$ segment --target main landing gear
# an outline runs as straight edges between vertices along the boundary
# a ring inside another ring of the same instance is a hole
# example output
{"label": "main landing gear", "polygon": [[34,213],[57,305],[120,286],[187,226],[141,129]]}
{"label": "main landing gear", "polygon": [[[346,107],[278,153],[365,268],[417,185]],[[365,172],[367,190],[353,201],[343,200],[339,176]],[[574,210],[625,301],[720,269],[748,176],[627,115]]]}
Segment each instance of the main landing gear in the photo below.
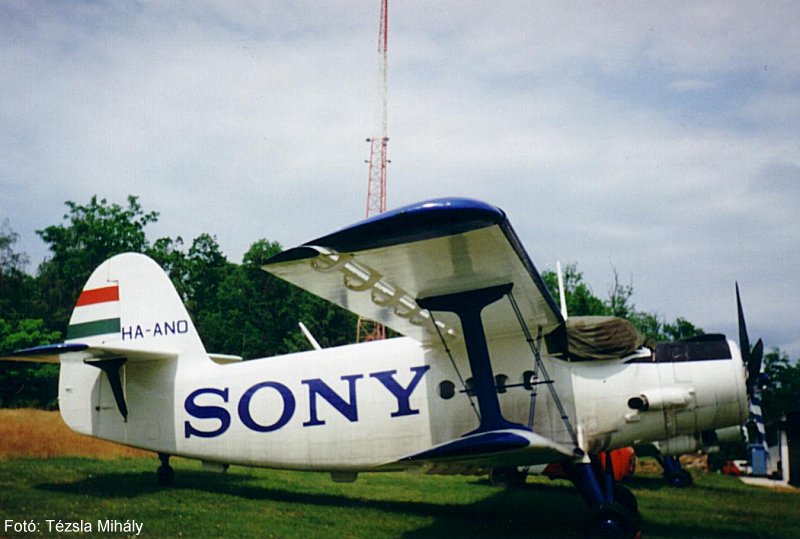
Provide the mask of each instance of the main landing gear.
{"label": "main landing gear", "polygon": [[[516,424],[505,419],[502,414],[481,315],[482,310],[504,296],[508,297],[526,340],[534,356],[536,368],[541,370],[545,380],[549,380],[544,364],[541,360],[538,344],[531,334],[512,293],[513,282],[485,288],[417,299],[418,307],[432,311],[444,311],[456,314],[460,320],[479,410],[478,417],[480,424],[477,430],[467,434],[495,433],[509,429],[532,432],[534,409],[530,408],[530,425]],[[638,510],[635,498],[629,490],[620,486],[615,486],[611,459],[607,457],[605,471],[597,457],[588,463],[570,463],[564,469],[592,510],[588,530],[592,536],[632,539],[640,535]],[[576,452],[583,453],[579,448],[577,435],[552,385],[548,384],[554,401],[572,439]],[[519,481],[520,477],[506,469],[499,469],[492,480],[508,482]],[[443,346],[449,355],[449,350],[443,340]],[[537,338],[541,339],[541,327]]]}
{"label": "main landing gear", "polygon": [[663,476],[666,482],[669,486],[681,488],[689,487],[693,485],[693,479],[690,473],[682,467],[678,456],[661,456],[660,454],[656,457],[663,470]]}
{"label": "main landing gear", "polygon": [[160,486],[172,486],[174,481],[174,471],[169,462],[170,455],[163,453],[157,453],[161,464],[157,470],[157,481]]}
{"label": "main landing gear", "polygon": [[592,454],[590,463],[572,463],[564,465],[565,471],[589,507],[590,515],[587,524],[587,535],[591,537],[636,539],[641,536],[640,524],[641,520],[635,495],[627,488],[616,483],[614,479],[612,462],[608,452],[600,455]]}

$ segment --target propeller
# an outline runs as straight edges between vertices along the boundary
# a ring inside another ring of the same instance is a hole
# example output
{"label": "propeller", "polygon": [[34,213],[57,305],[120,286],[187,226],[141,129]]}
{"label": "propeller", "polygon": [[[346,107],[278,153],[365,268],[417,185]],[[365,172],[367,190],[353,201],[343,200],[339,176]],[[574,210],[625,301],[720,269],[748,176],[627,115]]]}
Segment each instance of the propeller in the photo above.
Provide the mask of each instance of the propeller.
{"label": "propeller", "polygon": [[751,349],[749,339],[747,332],[746,323],[742,306],[738,284],[736,282],[736,291],[738,318],[739,342],[743,360],[747,370],[747,378],[746,385],[748,398],[752,399],[754,393],[755,387],[760,375],[763,356],[763,343],[760,338]]}

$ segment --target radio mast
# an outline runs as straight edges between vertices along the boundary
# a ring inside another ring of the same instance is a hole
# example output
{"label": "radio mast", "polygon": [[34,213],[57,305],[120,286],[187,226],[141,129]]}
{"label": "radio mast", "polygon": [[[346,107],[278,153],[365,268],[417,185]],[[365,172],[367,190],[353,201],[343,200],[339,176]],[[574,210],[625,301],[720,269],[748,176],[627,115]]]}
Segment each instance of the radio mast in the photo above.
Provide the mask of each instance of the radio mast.
{"label": "radio mast", "polygon": [[[387,100],[388,0],[382,0],[381,5],[377,51],[378,55],[378,67],[377,104],[372,136],[366,139],[370,146],[368,163],[369,167],[366,206],[366,218],[382,213],[387,210],[386,193],[387,149],[388,143]],[[358,342],[384,339],[386,335],[385,327],[381,324],[359,317],[356,340]]]}

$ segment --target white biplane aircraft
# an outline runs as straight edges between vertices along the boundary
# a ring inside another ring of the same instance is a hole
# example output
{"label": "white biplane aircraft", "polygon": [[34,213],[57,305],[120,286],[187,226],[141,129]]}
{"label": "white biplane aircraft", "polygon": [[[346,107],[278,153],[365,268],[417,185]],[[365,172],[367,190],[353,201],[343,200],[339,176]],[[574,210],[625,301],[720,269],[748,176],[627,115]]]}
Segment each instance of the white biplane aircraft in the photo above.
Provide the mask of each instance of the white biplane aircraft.
{"label": "white biplane aircraft", "polygon": [[6,359],[60,362],[59,405],[63,420],[77,432],[159,453],[159,479],[167,484],[173,475],[168,459],[175,454],[219,465],[229,464],[330,472],[335,481],[354,480],[360,472],[415,469],[440,474],[482,472],[559,462],[590,508],[589,530],[600,535],[629,537],[640,533],[634,495],[614,483],[611,465],[603,467],[603,452],[638,443],[702,438],[703,433],[744,422],[747,416],[746,376],[739,347],[719,334],[647,349],[625,322],[563,317],[502,210],[475,200],[453,198],[428,201],[388,212],[274,256],[263,269],[358,314],[388,326],[403,337],[247,361],[206,352],[184,306],[165,272],[152,260],[140,254],[118,254],[100,265],[89,278],[72,314],[65,343],[19,351]]}

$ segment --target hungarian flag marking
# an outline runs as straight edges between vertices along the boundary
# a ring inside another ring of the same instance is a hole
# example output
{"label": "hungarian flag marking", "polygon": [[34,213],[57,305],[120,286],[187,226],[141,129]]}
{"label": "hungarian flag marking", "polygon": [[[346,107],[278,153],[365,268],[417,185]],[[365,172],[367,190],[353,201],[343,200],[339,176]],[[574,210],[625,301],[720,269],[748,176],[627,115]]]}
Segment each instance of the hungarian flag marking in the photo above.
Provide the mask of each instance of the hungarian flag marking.
{"label": "hungarian flag marking", "polygon": [[78,307],[119,300],[119,285],[114,285],[112,286],[88,290],[83,290],[78,299],[76,306]]}
{"label": "hungarian flag marking", "polygon": [[[75,339],[111,333],[118,333],[120,330],[120,317],[106,318],[88,321],[80,323],[70,324],[67,330],[67,339]],[[83,290],[78,299],[76,304],[76,308],[89,306],[119,301],[119,285],[113,285],[100,288]]]}

